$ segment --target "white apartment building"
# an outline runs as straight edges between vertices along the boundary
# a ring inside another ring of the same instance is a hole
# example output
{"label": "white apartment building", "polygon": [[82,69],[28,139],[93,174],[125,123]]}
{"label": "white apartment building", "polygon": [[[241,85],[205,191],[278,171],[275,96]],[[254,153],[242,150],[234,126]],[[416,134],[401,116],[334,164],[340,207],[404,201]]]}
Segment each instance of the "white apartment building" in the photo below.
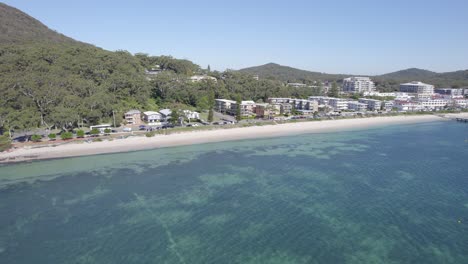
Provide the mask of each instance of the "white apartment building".
{"label": "white apartment building", "polygon": [[468,99],[464,99],[460,98],[461,99],[453,99],[453,101],[452,101],[455,106],[463,108],[468,108]]}
{"label": "white apartment building", "polygon": [[434,110],[439,110],[445,107],[449,104],[450,101],[445,99],[429,99],[427,100],[423,100],[419,101],[420,106],[425,109]]}
{"label": "white apartment building", "polygon": [[343,79],[343,85],[342,92],[355,93],[371,92],[375,91],[375,85],[373,81],[368,77],[352,77],[348,78]]}
{"label": "white apartment building", "polygon": [[348,109],[350,110],[359,111],[357,112],[362,112],[367,110],[367,104],[362,103],[355,101],[349,101],[348,104]]}
{"label": "white apartment building", "polygon": [[380,110],[381,110],[382,102],[383,101],[372,99],[364,98],[360,98],[359,101],[361,103],[363,103],[367,105],[367,109],[371,111]]}
{"label": "white apartment building", "polygon": [[414,81],[412,82],[400,84],[400,92],[401,92],[426,95],[432,95],[434,92],[434,86],[429,84],[426,84],[418,81]]}
{"label": "white apartment building", "polygon": [[278,104],[289,103],[294,99],[288,98],[268,98],[268,102],[271,104]]}
{"label": "white apartment building", "polygon": [[318,102],[313,100],[299,99],[292,99],[292,104],[296,110],[303,110],[318,111]]}
{"label": "white apartment building", "polygon": [[255,115],[255,109],[256,103],[253,101],[241,101],[241,104],[239,105],[234,101],[235,102],[231,104],[231,108],[227,112],[232,115],[236,115],[237,113],[237,108],[240,107],[240,110],[241,116],[250,116]]}
{"label": "white apartment building", "polygon": [[394,103],[394,101],[385,101],[383,102],[384,106],[384,108],[387,112],[388,111],[392,110]]}
{"label": "white apartment building", "polygon": [[435,93],[443,95],[447,95],[455,97],[459,96],[463,96],[464,92],[464,90],[463,89],[447,88],[438,88],[434,90]]}
{"label": "white apartment building", "polygon": [[328,100],[328,105],[332,107],[335,111],[347,110],[348,108],[348,100],[339,98],[335,98],[329,97]]}
{"label": "white apartment building", "polygon": [[222,113],[226,113],[230,111],[231,109],[231,105],[236,103],[236,101],[224,99],[215,99],[215,110]]}
{"label": "white apartment building", "polygon": [[330,97],[322,96],[310,96],[308,99],[311,101],[317,101],[319,105],[324,106],[329,105],[329,101]]}
{"label": "white apartment building", "polygon": [[395,100],[393,106],[393,107],[397,108],[398,111],[418,111],[422,110],[422,106],[419,103],[410,101],[408,100]]}

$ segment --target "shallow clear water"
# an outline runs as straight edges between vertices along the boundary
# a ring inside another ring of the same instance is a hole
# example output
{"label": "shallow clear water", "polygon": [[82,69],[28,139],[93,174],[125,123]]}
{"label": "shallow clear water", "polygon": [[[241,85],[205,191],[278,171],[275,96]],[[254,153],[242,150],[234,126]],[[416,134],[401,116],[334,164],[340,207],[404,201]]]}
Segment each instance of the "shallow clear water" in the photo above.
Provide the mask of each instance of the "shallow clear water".
{"label": "shallow clear water", "polygon": [[468,125],[452,122],[438,122],[416,125],[395,126],[364,131],[309,135],[213,144],[19,164],[0,167],[0,263],[257,263],[468,263]]}

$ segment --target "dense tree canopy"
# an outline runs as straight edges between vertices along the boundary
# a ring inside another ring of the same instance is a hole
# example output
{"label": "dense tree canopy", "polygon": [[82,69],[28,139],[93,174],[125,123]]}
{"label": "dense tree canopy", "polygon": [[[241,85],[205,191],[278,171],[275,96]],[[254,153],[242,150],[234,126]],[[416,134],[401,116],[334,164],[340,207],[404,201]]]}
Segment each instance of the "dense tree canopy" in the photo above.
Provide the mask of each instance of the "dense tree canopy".
{"label": "dense tree canopy", "polygon": [[[0,47],[0,72],[2,76],[0,83],[0,128],[26,130],[38,127],[68,129],[110,121],[114,113],[119,121],[124,112],[134,108],[142,110],[157,110],[161,107],[171,107],[175,105],[182,105],[203,111],[213,107],[213,98],[236,99],[237,95],[242,95],[243,100],[265,101],[270,97],[291,97],[304,98],[310,95],[320,93],[320,89],[305,87],[291,87],[278,80],[255,80],[252,75],[240,72],[230,71],[220,72],[203,70],[198,65],[186,60],[180,60],[167,56],[149,56],[145,54],[132,55],[124,51],[110,52],[91,46],[63,44],[30,44]],[[193,74],[208,74],[218,79],[192,82],[189,77]],[[160,74],[148,76],[144,71],[151,68],[159,65]]]}

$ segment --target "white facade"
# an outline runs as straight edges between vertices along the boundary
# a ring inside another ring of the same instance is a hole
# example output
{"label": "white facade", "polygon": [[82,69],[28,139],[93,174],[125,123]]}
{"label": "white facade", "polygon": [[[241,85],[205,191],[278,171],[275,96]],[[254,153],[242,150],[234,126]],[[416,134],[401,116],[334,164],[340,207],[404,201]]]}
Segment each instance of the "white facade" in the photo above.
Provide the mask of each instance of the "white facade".
{"label": "white facade", "polygon": [[215,99],[215,110],[222,113],[226,113],[230,111],[231,109],[231,105],[236,103],[236,101],[224,99]]}
{"label": "white facade", "polygon": [[188,119],[200,119],[200,113],[193,111],[193,112],[189,110],[183,110],[184,116]]}
{"label": "white facade", "polygon": [[329,99],[332,97],[320,96],[310,96],[308,99],[311,101],[317,101],[319,105],[324,106],[329,105]]}
{"label": "white facade", "polygon": [[434,93],[434,87],[433,85],[427,84],[420,82],[415,81],[408,83],[400,84],[400,92],[412,93],[416,94],[431,95]]}
{"label": "white facade", "polygon": [[372,92],[375,90],[375,85],[373,81],[368,77],[352,77],[348,78],[343,79],[343,87],[342,91],[345,92],[355,93]]}
{"label": "white facade", "polygon": [[351,110],[362,112],[367,110],[367,104],[362,103],[355,101],[349,101],[348,104],[348,109]]}
{"label": "white facade", "polygon": [[151,111],[145,111],[147,112],[143,112],[143,117],[145,121],[149,124],[161,123],[159,122],[162,120],[162,116],[159,112]]}
{"label": "white facade", "polygon": [[367,105],[367,109],[371,111],[380,110],[381,110],[382,102],[383,101],[373,99],[361,98],[359,100],[360,103],[363,103]]}
{"label": "white facade", "polygon": [[193,75],[195,76],[191,76],[190,79],[193,82],[199,82],[205,80],[209,80],[215,82],[217,82],[217,79],[215,77],[204,75]]}
{"label": "white facade", "polygon": [[328,100],[328,105],[332,107],[335,111],[347,110],[348,108],[348,101],[344,99],[338,98],[331,98],[331,96]]}
{"label": "white facade", "polygon": [[428,99],[430,100],[421,101],[418,103],[422,106],[420,107],[431,110],[436,110],[441,109],[448,105],[449,101],[450,100],[440,99]]}

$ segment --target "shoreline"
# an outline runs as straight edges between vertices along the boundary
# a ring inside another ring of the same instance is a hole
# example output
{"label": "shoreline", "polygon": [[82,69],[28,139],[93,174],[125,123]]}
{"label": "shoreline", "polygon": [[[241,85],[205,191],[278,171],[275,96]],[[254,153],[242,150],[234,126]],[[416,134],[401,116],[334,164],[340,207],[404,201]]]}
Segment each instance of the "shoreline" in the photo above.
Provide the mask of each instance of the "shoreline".
{"label": "shoreline", "polygon": [[19,148],[9,152],[0,153],[0,164],[7,164],[32,161],[93,155],[126,152],[179,146],[199,144],[251,139],[260,138],[267,138],[314,133],[337,132],[356,130],[362,130],[392,125],[423,123],[448,120],[445,118],[434,115],[422,115],[420,116],[400,116],[331,120],[303,122],[236,128],[196,131],[184,132],[167,135],[157,135],[153,137],[138,136],[110,141],[86,143],[68,143],[55,146],[48,146],[36,148]]}

